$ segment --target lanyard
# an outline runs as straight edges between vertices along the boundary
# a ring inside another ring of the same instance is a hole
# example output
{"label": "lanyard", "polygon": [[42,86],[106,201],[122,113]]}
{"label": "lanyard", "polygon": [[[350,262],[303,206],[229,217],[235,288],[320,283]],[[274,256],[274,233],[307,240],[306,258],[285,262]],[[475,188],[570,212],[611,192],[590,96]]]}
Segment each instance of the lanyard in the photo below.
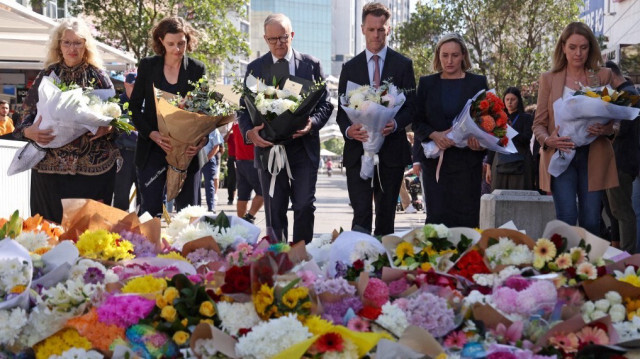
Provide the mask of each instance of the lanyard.
{"label": "lanyard", "polygon": [[511,125],[512,127],[515,126],[516,123],[519,117],[519,113],[518,116],[517,114],[515,118],[512,122]]}

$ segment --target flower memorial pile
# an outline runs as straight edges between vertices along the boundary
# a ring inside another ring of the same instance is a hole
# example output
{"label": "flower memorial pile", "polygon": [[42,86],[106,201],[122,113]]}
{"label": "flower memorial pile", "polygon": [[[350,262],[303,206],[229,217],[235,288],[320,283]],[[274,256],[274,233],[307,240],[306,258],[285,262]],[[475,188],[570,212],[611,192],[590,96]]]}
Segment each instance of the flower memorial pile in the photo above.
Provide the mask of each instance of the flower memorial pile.
{"label": "flower memorial pile", "polygon": [[[239,358],[360,358],[368,356],[456,358],[477,356],[491,358],[577,358],[596,352],[598,358],[619,358],[627,345],[640,338],[640,255],[613,262],[603,260],[620,254],[603,251],[601,240],[587,234],[582,240],[573,227],[555,224],[548,237],[534,240],[515,230],[452,228],[433,223],[400,235],[389,235],[380,240],[361,233],[347,232],[316,238],[310,245],[274,243],[258,239],[259,229],[237,217],[224,215],[208,216],[200,208],[190,207],[175,216],[159,243],[147,226],[158,222],[142,223],[133,215],[110,211],[108,206],[94,203],[90,212],[66,217],[78,217],[60,228],[37,217],[22,219],[16,214],[0,222],[0,323],[0,355],[42,358],[162,357]],[[95,219],[92,230],[83,220],[87,216]],[[407,343],[426,343],[422,348]],[[65,229],[74,228],[73,236]]]}

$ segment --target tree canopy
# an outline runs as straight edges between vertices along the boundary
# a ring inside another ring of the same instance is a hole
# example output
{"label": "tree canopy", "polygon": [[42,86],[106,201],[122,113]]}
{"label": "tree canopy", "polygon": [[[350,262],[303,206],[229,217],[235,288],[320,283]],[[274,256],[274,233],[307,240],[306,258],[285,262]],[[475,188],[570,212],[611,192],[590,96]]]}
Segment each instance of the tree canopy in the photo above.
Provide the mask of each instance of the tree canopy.
{"label": "tree canopy", "polygon": [[400,51],[413,58],[417,75],[425,75],[433,72],[430,65],[438,38],[444,33],[452,31],[460,33],[464,38],[468,48],[473,66],[473,71],[487,76],[491,85],[501,92],[511,85],[522,88],[525,96],[535,96],[536,88],[535,84],[540,74],[550,69],[552,52],[557,38],[567,24],[578,19],[578,5],[582,0],[557,1],[553,0],[438,0],[440,1],[420,2],[410,20],[396,28],[394,37]]}
{"label": "tree canopy", "polygon": [[232,62],[235,55],[248,54],[249,49],[246,37],[233,23],[233,17],[228,14],[238,14],[238,18],[245,18],[248,0],[112,0],[108,1],[98,0],[78,0],[71,9],[74,14],[83,14],[88,21],[94,25],[97,31],[97,39],[115,47],[130,52],[139,60],[154,53],[150,45],[150,33],[155,23],[168,16],[182,16],[187,20],[200,32],[198,48],[191,55],[205,62],[212,78],[218,73],[222,64],[226,60]]}

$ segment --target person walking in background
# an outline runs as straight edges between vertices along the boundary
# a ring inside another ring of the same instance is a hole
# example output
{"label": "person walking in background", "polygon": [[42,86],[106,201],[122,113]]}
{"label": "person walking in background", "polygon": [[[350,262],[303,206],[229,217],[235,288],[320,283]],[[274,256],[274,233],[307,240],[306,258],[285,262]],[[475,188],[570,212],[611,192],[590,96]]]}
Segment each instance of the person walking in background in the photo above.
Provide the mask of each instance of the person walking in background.
{"label": "person walking in background", "polygon": [[[545,191],[552,192],[557,218],[571,225],[579,225],[592,233],[599,234],[602,190],[618,186],[617,170],[611,141],[606,137],[613,134],[613,121],[606,125],[593,125],[588,128],[589,135],[598,136],[591,144],[575,148],[575,144],[570,137],[558,135],[559,128],[555,123],[553,105],[556,100],[570,96],[583,85],[588,86],[598,86],[611,84],[611,70],[600,67],[602,59],[598,42],[588,25],[580,22],[574,22],[565,27],[556,44],[551,71],[543,73],[540,78],[536,113],[533,126],[535,137],[542,147],[540,162],[540,188]],[[556,151],[568,152],[575,149],[576,153],[569,166],[561,175],[552,178],[548,171],[551,158]],[[579,202],[576,206],[576,196]]]}
{"label": "person walking in background", "polygon": [[480,201],[484,150],[473,136],[468,139],[468,147],[462,148],[455,147],[453,141],[446,136],[455,118],[462,110],[468,100],[481,90],[488,89],[486,77],[468,72],[471,67],[470,59],[466,44],[459,34],[447,34],[440,39],[436,47],[432,68],[438,73],[432,75],[421,77],[418,86],[413,127],[416,139],[422,143],[433,141],[444,152],[438,181],[436,177],[439,159],[435,158],[428,159],[422,154],[423,183],[426,196],[427,219],[425,223],[441,223],[449,227],[478,227],[479,221]]}
{"label": "person walking in background", "polygon": [[14,124],[12,120],[9,116],[9,103],[5,100],[0,100],[0,136],[11,134],[14,130]]}
{"label": "person walking in background", "polygon": [[[633,182],[640,169],[640,153],[638,149],[640,124],[637,119],[631,121],[620,121],[619,126],[614,126],[615,134],[613,145],[619,182],[619,186],[605,190],[613,217],[617,218],[620,243],[620,249],[632,254],[636,253],[636,218],[632,202]],[[626,80],[617,64],[608,60],[605,65],[612,73],[611,85],[618,91],[637,95],[638,91],[631,82]]]}
{"label": "person walking in background", "polygon": [[361,29],[366,41],[365,50],[344,64],[340,75],[338,93],[345,94],[348,81],[361,85],[378,86],[387,79],[399,89],[404,90],[407,100],[394,119],[387,123],[382,132],[385,137],[383,145],[378,153],[379,163],[374,171],[373,181],[360,178],[361,158],[364,152],[362,143],[367,141],[368,135],[362,124],[352,124],[344,110],[340,106],[337,116],[337,122],[345,140],[343,155],[343,163],[346,168],[349,197],[354,214],[351,229],[370,234],[372,230],[373,214],[373,202],[375,202],[375,226],[374,235],[386,235],[394,232],[394,225],[397,202],[405,167],[411,164],[410,147],[406,137],[405,127],[411,123],[411,113],[415,81],[412,60],[387,47],[387,38],[390,32],[390,10],[381,3],[367,3],[362,10],[362,24]]}
{"label": "person walking in background", "polygon": [[492,151],[488,151],[487,157],[486,182],[491,185],[492,190],[499,189],[522,190],[529,190],[533,189],[533,158],[530,146],[532,135],[532,131],[533,117],[525,112],[522,97],[519,89],[515,87],[508,87],[504,94],[503,100],[508,117],[508,124],[515,129],[518,133],[512,140],[517,149],[517,153],[511,154],[503,154]]}
{"label": "person walking in background", "polygon": [[207,161],[203,166],[201,170],[204,177],[204,186],[206,202],[208,211],[215,213],[216,198],[217,190],[214,183],[216,174],[219,169],[217,155],[225,142],[217,128],[208,135],[208,141],[203,149],[207,157]]}
{"label": "person walking in background", "polygon": [[328,177],[331,177],[332,173],[333,164],[331,160],[331,158],[327,158],[327,161],[325,163],[326,168]]}
{"label": "person walking in background", "polygon": [[[62,198],[86,198],[108,203],[112,201],[116,170],[116,163],[120,155],[111,135],[113,130],[110,125],[98,129],[95,135],[88,133],[59,148],[47,148],[45,157],[31,170],[31,215],[39,214],[48,220],[58,223],[62,221]],[[115,91],[109,77],[103,68],[96,41],[91,35],[91,31],[82,20],[75,18],[66,18],[53,31],[44,63],[46,67],[37,76],[25,99],[23,106],[25,117],[14,135],[43,144],[49,144],[54,138],[52,129],[40,129],[41,117],[37,114],[38,90],[43,77],[55,73],[62,83],[74,83],[83,88],[106,89],[113,91],[111,96],[115,96]]]}
{"label": "person walking in background", "polygon": [[[139,133],[136,150],[136,163],[141,203],[139,214],[148,212],[153,216],[161,216],[165,189],[167,162],[165,156],[171,149],[170,139],[159,132],[155,104],[155,89],[174,94],[185,94],[194,88],[188,82],[196,82],[205,75],[205,67],[203,63],[187,56],[186,52],[197,48],[196,30],[181,17],[169,17],[162,20],[153,28],[151,38],[155,55],[142,59],[138,68],[138,76],[131,96],[130,107],[133,114],[133,122]],[[189,165],[186,179],[181,191],[175,199],[176,210],[179,211],[189,205],[197,205],[199,197],[200,179],[198,160],[193,160]],[[195,157],[207,141],[207,134],[203,134],[201,142],[196,146],[190,146],[187,150],[187,155]]]}
{"label": "person walking in background", "polygon": [[[233,147],[235,148],[236,159],[235,163],[236,167],[236,184],[238,197],[236,206],[237,216],[242,218],[253,224],[257,213],[263,205],[264,201],[262,193],[262,187],[259,179],[258,170],[254,165],[254,145],[245,143],[241,135],[240,128],[237,121],[233,123],[232,130]],[[250,209],[247,212],[248,202],[251,198],[251,191],[255,191],[255,195],[251,203]]]}
{"label": "person walking in background", "polygon": [[[328,92],[325,88],[324,95],[311,114],[305,127],[294,134],[292,140],[284,145],[292,178],[290,182],[286,171],[280,171],[276,178],[274,196],[265,196],[265,205],[267,232],[274,240],[286,241],[288,237],[288,226],[287,211],[290,197],[294,213],[293,242],[301,241],[310,242],[313,237],[316,187],[320,158],[320,147],[319,130],[325,125],[334,107],[328,100]],[[291,47],[294,35],[290,19],[282,14],[271,14],[264,21],[264,38],[270,50],[267,54],[255,60],[248,65],[246,75],[251,74],[257,78],[272,79],[271,66],[277,62],[288,64],[289,74],[315,82],[323,80],[323,72],[319,60],[309,55],[300,53]],[[261,148],[267,148],[274,145],[264,139],[258,133],[265,125],[254,127],[247,111],[242,111],[239,117],[239,124],[246,142]],[[263,192],[267,195],[272,176],[269,171],[260,169],[259,173]],[[259,167],[261,163],[257,162],[255,166]],[[245,104],[241,99],[241,106]]]}
{"label": "person walking in background", "polygon": [[[135,151],[138,135],[137,131],[132,131],[128,134],[123,132],[119,134],[115,141],[118,148],[123,159],[123,163],[115,177],[113,206],[123,210],[128,211],[130,207],[130,193],[132,185],[136,182],[137,205],[140,205],[140,197],[137,188],[139,187],[136,181],[135,156]],[[125,76],[124,86],[125,92],[120,95],[120,102],[121,106],[129,101],[136,79],[136,73],[130,73]]]}
{"label": "person walking in background", "polygon": [[228,200],[227,204],[231,206],[234,202],[236,193],[236,167],[235,163],[236,157],[236,150],[234,136],[235,138],[236,134],[232,129],[227,132],[225,138],[225,142],[227,146],[227,174],[225,178],[225,184],[227,188],[228,196]]}

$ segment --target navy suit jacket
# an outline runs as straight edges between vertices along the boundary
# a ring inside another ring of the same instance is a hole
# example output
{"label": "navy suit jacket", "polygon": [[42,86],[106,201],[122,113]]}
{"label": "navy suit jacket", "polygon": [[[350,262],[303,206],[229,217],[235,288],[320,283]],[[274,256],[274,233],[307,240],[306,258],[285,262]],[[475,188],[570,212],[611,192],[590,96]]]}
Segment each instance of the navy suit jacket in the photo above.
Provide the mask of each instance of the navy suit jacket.
{"label": "navy suit jacket", "polygon": [[[320,158],[320,143],[319,130],[326,124],[333,110],[333,106],[328,100],[328,92],[325,88],[325,93],[310,116],[312,127],[310,132],[306,135],[299,138],[303,143],[307,155],[312,162],[318,167]],[[295,61],[295,76],[316,82],[323,80],[321,65],[319,60],[309,55],[292,50]],[[245,79],[250,74],[257,78],[268,79],[272,77],[270,71],[273,64],[273,59],[272,55],[269,51],[267,54],[253,61],[248,65]],[[246,133],[254,127],[248,111],[240,111],[238,121],[245,143],[248,143]],[[244,98],[241,98],[240,105],[244,107]],[[256,152],[256,161],[259,160]]]}
{"label": "navy suit jacket", "polygon": [[[412,122],[413,102],[415,95],[415,80],[412,60],[387,47],[387,53],[381,75],[381,80],[388,80],[401,90],[405,91],[406,101],[396,116],[397,128],[395,132],[387,136],[378,154],[381,164],[388,167],[402,167],[411,164],[411,152],[409,142],[407,141],[405,127]],[[345,94],[348,81],[361,85],[369,85],[370,83],[365,50],[343,65],[339,82],[338,94]],[[337,122],[344,137],[345,143],[343,154],[343,160],[345,167],[360,166],[360,159],[364,152],[362,142],[346,137],[346,130],[352,124],[345,111],[339,106],[337,117]]]}

